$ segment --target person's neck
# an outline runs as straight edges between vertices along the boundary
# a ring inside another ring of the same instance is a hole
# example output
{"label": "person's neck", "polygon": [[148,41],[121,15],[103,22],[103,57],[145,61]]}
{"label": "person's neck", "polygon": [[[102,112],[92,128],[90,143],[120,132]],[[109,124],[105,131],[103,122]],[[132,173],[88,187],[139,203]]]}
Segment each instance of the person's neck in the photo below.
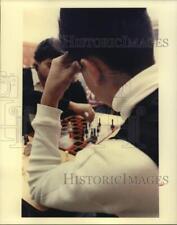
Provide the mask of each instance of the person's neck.
{"label": "person's neck", "polygon": [[112,102],[114,97],[121,87],[132,78],[126,74],[122,74],[121,72],[121,74],[117,72],[117,74],[113,74],[110,80],[110,76],[109,78],[106,83],[107,83],[107,87],[106,90],[110,90],[107,93],[106,98],[106,102],[110,107],[112,106]]}

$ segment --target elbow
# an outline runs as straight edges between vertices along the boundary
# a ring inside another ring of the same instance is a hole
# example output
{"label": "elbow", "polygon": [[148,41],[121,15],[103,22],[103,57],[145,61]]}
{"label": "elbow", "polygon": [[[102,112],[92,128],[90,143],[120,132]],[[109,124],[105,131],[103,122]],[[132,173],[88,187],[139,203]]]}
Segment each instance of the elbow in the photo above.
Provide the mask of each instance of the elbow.
{"label": "elbow", "polygon": [[42,194],[41,192],[42,188],[41,187],[43,182],[42,181],[43,178],[34,172],[31,168],[30,166],[27,171],[28,175],[28,181],[29,193],[32,200],[39,204],[41,204],[41,200],[42,198],[41,199]]}
{"label": "elbow", "polygon": [[39,183],[39,182],[33,180],[29,180],[28,182],[30,195],[31,199],[37,203],[40,204],[42,203],[41,199],[41,195],[40,188],[41,190]]}

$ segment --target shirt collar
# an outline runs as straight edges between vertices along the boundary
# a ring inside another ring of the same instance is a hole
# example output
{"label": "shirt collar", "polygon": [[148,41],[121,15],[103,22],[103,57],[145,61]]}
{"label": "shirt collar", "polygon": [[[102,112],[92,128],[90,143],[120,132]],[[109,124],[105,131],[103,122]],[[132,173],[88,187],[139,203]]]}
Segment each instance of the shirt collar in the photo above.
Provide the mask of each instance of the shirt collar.
{"label": "shirt collar", "polygon": [[43,92],[43,88],[41,84],[37,73],[35,69],[31,68],[33,69],[31,69],[32,73],[33,86],[35,91]]}
{"label": "shirt collar", "polygon": [[112,104],[112,107],[115,111],[120,112],[122,119],[125,120],[129,117],[134,106],[146,97],[155,91],[158,87],[158,72],[157,67],[158,66],[154,65],[145,70],[138,74],[123,85],[119,90],[114,97]]}
{"label": "shirt collar", "polygon": [[33,68],[31,69],[32,73],[33,86],[35,86],[40,83],[40,81],[37,74],[36,70]]}

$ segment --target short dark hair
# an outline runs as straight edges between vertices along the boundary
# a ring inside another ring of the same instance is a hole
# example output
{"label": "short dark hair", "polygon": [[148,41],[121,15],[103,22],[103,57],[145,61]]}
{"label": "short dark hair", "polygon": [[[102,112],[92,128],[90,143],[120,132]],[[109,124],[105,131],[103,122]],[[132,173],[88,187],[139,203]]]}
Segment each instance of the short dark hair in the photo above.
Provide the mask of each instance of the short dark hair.
{"label": "short dark hair", "polygon": [[47,59],[52,59],[57,57],[63,54],[59,46],[59,40],[55,38],[48,38],[44,40],[39,43],[34,53],[34,58],[37,62],[41,62]]}
{"label": "short dark hair", "polygon": [[63,8],[60,10],[59,29],[59,38],[62,50],[69,52],[70,56],[74,59],[79,60],[84,57],[94,56],[99,58],[108,65],[111,69],[125,72],[132,76],[136,75],[137,73],[154,64],[153,39],[153,33],[150,19],[145,8]]}

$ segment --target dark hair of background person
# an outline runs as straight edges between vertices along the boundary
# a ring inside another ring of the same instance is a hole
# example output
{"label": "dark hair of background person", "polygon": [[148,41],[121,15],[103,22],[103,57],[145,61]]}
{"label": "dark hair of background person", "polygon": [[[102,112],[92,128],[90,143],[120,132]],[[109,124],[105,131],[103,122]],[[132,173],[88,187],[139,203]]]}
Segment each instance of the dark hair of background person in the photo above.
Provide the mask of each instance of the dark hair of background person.
{"label": "dark hair of background person", "polygon": [[48,38],[44,40],[39,43],[34,53],[34,59],[38,62],[40,63],[41,62],[47,59],[52,59],[57,57],[63,54],[59,46],[59,40],[55,38]]}
{"label": "dark hair of background person", "polygon": [[84,57],[94,56],[100,59],[113,70],[125,73],[132,77],[143,70],[154,64],[153,39],[153,33],[150,19],[145,8],[63,8],[60,10],[59,27],[59,35],[60,45],[63,51],[68,51],[71,57],[75,60],[79,60]]}

